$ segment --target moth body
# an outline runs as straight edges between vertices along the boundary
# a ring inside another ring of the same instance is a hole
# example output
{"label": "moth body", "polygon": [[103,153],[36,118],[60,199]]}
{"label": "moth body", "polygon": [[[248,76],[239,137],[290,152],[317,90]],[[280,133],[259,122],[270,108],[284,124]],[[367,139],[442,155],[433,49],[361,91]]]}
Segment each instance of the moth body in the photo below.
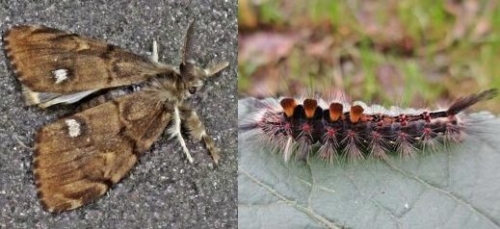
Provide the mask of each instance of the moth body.
{"label": "moth body", "polygon": [[42,108],[46,108],[56,104],[65,104],[74,103],[100,90],[138,84],[133,93],[114,98],[70,116],[58,120],[41,128],[36,135],[34,163],[34,175],[39,197],[44,208],[52,213],[74,209],[99,198],[114,184],[121,180],[135,164],[139,156],[149,149],[167,128],[171,137],[177,138],[188,160],[193,161],[181,132],[181,126],[186,127],[195,141],[203,141],[215,163],[220,159],[219,151],[195,112],[186,104],[186,100],[202,86],[204,81],[229,65],[226,61],[207,69],[201,68],[186,60],[193,57],[193,22],[188,27],[182,52],[182,59],[179,69],[167,64],[158,62],[157,43],[153,43],[153,52],[151,57],[142,57],[126,51],[118,47],[93,39],[42,26],[26,25],[13,27],[4,33],[4,48],[13,70],[23,89],[23,95],[28,105],[36,105]]}

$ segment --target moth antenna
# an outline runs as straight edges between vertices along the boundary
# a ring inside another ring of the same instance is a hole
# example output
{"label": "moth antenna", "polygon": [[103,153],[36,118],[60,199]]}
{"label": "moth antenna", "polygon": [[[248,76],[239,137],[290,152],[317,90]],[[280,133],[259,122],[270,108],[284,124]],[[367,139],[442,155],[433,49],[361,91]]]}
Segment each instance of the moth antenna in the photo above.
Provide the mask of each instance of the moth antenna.
{"label": "moth antenna", "polygon": [[493,98],[497,96],[498,94],[498,89],[494,88],[495,89],[490,89],[482,92],[465,97],[460,98],[457,100],[448,108],[447,113],[448,116],[456,115],[457,114],[463,110],[479,102],[488,100]]}
{"label": "moth antenna", "polygon": [[222,70],[230,64],[227,61],[219,63],[209,68],[205,69],[200,69],[196,67],[192,59],[191,59],[194,55],[194,38],[195,22],[194,20],[189,23],[184,39],[184,42],[182,50],[182,61],[180,65],[180,72],[183,77],[201,76],[203,78],[207,78],[214,75]]}
{"label": "moth antenna", "polygon": [[185,65],[189,60],[189,59],[193,57],[193,34],[195,23],[195,21],[194,20],[189,23],[184,39],[184,44],[182,52],[182,61]]}
{"label": "moth antenna", "polygon": [[228,66],[229,66],[229,62],[225,61],[223,62],[221,62],[209,68],[205,69],[204,70],[205,74],[205,78],[207,78],[212,76],[216,74],[221,71]]}
{"label": "moth antenna", "polygon": [[194,20],[189,23],[184,39],[184,42],[182,50],[182,61],[180,65],[180,71],[183,76],[184,76],[193,72],[195,67],[193,63],[191,62],[190,58],[192,58],[194,53],[193,52],[193,34],[195,21]]}

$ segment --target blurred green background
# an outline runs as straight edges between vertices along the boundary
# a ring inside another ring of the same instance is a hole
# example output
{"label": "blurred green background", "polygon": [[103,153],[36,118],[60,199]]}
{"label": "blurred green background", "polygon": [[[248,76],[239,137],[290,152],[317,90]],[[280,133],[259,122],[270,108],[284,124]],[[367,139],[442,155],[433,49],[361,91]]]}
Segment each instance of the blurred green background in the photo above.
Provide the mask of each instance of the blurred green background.
{"label": "blurred green background", "polygon": [[[345,1],[319,0],[306,1],[279,0],[239,0],[239,97],[300,96],[319,94],[326,98],[332,98],[339,93],[346,93],[348,100],[362,100],[369,103],[420,107],[446,105],[455,98],[495,87],[500,89],[500,1],[494,0],[474,1],[470,0],[454,1],[415,0]],[[473,110],[489,110],[500,114],[500,97],[474,106]]]}

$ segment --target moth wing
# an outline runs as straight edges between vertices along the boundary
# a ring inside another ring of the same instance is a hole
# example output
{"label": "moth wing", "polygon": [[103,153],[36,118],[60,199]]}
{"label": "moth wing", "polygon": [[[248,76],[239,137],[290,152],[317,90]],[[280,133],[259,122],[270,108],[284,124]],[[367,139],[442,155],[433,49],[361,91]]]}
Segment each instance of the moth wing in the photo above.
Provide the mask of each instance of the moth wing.
{"label": "moth wing", "polygon": [[153,143],[162,133],[172,118],[170,111],[146,92],[141,91],[97,106],[47,125],[40,129],[36,137],[36,149],[34,161],[34,168],[35,180],[40,200],[44,208],[51,212],[59,212],[74,209],[99,198],[114,184],[121,180],[134,165],[141,154],[150,148]]}
{"label": "moth wing", "polygon": [[26,25],[12,27],[4,33],[4,46],[7,57],[17,77],[22,84],[26,101],[29,105],[38,104],[43,108],[58,103],[70,103],[78,100],[100,89],[122,86],[141,82],[155,75],[174,71],[172,66],[161,64],[151,59],[133,54],[113,45],[107,44],[101,41],[42,26]]}

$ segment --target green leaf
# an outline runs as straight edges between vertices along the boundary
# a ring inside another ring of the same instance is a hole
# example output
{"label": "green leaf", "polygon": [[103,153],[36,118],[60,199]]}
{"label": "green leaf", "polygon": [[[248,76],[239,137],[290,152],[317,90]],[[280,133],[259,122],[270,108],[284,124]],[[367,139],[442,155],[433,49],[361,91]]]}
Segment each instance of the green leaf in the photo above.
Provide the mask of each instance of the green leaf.
{"label": "green leaf", "polygon": [[[488,113],[484,112],[466,116],[472,130],[462,143],[440,152],[429,153],[406,159],[392,157],[387,161],[371,159],[356,163],[330,164],[316,158],[310,158],[307,162],[293,161],[285,163],[281,155],[263,148],[255,139],[252,132],[239,132],[238,215],[239,228],[439,228],[500,228],[500,137],[500,120]],[[255,108],[253,99],[239,100],[239,120],[245,120]]]}

